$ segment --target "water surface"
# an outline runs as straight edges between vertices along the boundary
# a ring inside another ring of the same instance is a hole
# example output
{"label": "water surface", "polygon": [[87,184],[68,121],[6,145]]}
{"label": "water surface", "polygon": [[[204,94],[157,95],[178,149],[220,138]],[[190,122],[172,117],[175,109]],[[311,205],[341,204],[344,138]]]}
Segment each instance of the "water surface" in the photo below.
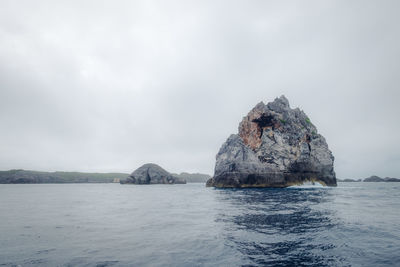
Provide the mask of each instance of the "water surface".
{"label": "water surface", "polygon": [[400,183],[340,183],[337,188],[304,187],[280,189],[219,189],[205,188],[203,184],[169,185],[66,184],[0,185],[0,266],[246,266],[396,266],[400,261]]}

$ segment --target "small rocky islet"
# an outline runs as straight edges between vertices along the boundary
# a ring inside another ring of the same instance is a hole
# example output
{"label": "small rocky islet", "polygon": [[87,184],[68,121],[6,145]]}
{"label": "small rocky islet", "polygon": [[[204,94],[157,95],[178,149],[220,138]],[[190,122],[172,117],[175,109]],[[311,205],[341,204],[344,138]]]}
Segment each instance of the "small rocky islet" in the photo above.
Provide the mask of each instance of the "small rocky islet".
{"label": "small rocky islet", "polygon": [[239,124],[238,134],[232,134],[222,146],[217,154],[214,177],[207,181],[207,186],[222,188],[263,187],[270,187],[281,188],[306,182],[318,182],[323,185],[332,186],[337,185],[333,164],[334,158],[324,137],[318,133],[317,129],[306,114],[298,108],[291,109],[288,101],[284,95],[267,104],[261,102],[255,106]]}
{"label": "small rocky islet", "polygon": [[147,163],[135,170],[129,177],[125,179],[120,181],[121,184],[186,184],[186,180],[182,178],[173,175],[158,165],[151,163]]}

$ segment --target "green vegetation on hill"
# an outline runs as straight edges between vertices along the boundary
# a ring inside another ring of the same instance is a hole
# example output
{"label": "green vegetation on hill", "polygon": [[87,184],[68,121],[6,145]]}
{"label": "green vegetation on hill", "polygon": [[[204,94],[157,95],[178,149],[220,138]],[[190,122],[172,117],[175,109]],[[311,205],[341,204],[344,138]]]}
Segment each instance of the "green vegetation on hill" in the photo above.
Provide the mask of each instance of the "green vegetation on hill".
{"label": "green vegetation on hill", "polygon": [[111,183],[115,179],[124,179],[129,176],[129,174],[121,173],[93,173],[71,172],[44,172],[25,170],[17,169],[19,170],[0,171],[0,183],[4,184],[15,183]]}
{"label": "green vegetation on hill", "polygon": [[179,174],[172,174],[172,175],[182,179],[184,179],[188,182],[186,183],[206,183],[207,180],[211,178],[211,176],[206,174],[196,173],[189,173],[183,172]]}

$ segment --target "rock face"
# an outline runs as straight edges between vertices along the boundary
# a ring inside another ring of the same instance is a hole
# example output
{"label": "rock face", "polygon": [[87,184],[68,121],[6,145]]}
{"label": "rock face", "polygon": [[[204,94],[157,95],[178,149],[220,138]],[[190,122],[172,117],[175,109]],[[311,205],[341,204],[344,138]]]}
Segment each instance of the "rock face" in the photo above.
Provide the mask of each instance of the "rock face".
{"label": "rock face", "polygon": [[165,170],[156,164],[149,163],[145,164],[137,169],[126,179],[122,181],[121,180],[121,184],[185,184],[186,182],[185,180],[178,177],[175,177]]}
{"label": "rock face", "polygon": [[255,106],[242,121],[239,125],[239,133],[231,135],[222,146],[216,157],[216,161],[214,177],[207,181],[207,186],[222,187],[285,187],[309,181],[317,181],[324,185],[336,186],[336,179],[333,166],[334,158],[323,136],[318,133],[316,128],[304,112],[297,108],[291,110],[288,100],[282,96],[266,105],[262,102]]}

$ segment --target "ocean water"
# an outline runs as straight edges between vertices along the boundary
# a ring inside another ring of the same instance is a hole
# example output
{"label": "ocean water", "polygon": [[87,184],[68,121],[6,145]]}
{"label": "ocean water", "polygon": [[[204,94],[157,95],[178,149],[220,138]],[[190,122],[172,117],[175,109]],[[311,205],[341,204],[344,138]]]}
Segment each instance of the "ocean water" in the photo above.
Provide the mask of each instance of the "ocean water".
{"label": "ocean water", "polygon": [[400,266],[400,183],[340,183],[337,188],[299,187],[280,189],[219,189],[207,188],[202,184],[169,185],[69,184],[0,185],[0,266]]}

